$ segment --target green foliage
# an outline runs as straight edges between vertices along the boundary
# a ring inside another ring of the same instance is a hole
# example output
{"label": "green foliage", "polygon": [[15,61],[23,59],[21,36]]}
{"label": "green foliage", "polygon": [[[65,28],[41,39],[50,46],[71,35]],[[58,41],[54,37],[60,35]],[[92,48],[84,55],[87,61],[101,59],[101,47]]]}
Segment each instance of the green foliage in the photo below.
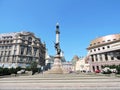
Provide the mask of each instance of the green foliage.
{"label": "green foliage", "polygon": [[0,67],[0,76],[13,74],[17,74],[17,71],[20,71],[22,68],[21,67],[13,68],[8,69],[10,68],[4,68]]}
{"label": "green foliage", "polygon": [[119,64],[116,68],[118,72],[116,73],[119,74],[120,74],[120,66]]}
{"label": "green foliage", "polygon": [[15,68],[11,68],[9,69],[11,74],[17,74],[17,70]]}
{"label": "green foliage", "polygon": [[31,63],[30,67],[31,65],[32,75],[36,73],[38,71],[37,66],[37,62],[36,63],[35,61],[31,62]]}
{"label": "green foliage", "polygon": [[29,66],[24,69],[27,71],[31,71],[31,67]]}
{"label": "green foliage", "polygon": [[17,71],[19,71],[23,69],[21,67],[17,67],[16,70]]}
{"label": "green foliage", "polygon": [[104,71],[101,73],[105,74],[109,74],[113,73],[109,70],[105,71],[107,72]]}
{"label": "green foliage", "polygon": [[[102,66],[102,68],[109,67],[111,69],[116,69],[117,70],[117,74],[120,74],[120,65],[106,65]],[[112,72],[108,71],[108,73],[102,72],[105,74],[110,74]]]}
{"label": "green foliage", "polygon": [[10,72],[8,68],[4,68],[3,71],[3,75],[10,75]]}
{"label": "green foliage", "polygon": [[116,68],[118,66],[114,65],[110,65],[109,68],[112,69]]}
{"label": "green foliage", "polygon": [[32,64],[30,65],[31,67],[31,69],[37,68],[37,62],[34,61],[30,63]]}
{"label": "green foliage", "polygon": [[3,74],[3,68],[0,67],[0,76],[4,75]]}

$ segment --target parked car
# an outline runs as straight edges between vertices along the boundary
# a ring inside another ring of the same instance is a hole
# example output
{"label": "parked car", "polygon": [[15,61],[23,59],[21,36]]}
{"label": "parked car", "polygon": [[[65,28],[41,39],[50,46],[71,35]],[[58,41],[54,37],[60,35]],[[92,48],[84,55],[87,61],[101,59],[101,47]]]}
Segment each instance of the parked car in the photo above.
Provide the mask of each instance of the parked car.
{"label": "parked car", "polygon": [[96,70],[95,73],[100,73],[100,70]]}

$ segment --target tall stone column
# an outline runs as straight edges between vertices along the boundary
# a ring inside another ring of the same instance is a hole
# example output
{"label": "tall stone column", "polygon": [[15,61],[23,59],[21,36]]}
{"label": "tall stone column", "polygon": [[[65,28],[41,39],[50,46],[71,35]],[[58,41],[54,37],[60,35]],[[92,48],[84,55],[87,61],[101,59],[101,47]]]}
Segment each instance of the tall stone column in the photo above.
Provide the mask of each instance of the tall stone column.
{"label": "tall stone column", "polygon": [[17,47],[18,51],[17,49],[17,55],[20,55],[21,49],[20,45],[18,45]]}
{"label": "tall stone column", "polygon": [[96,62],[96,57],[97,56],[93,55],[94,62]]}
{"label": "tall stone column", "polygon": [[105,61],[105,56],[106,55],[102,54],[102,61],[105,62],[106,60]]}
{"label": "tall stone column", "polygon": [[27,55],[27,47],[25,47],[24,50],[24,55]]}
{"label": "tall stone column", "polygon": [[101,61],[100,56],[100,54],[97,55],[98,62],[100,62]]}
{"label": "tall stone column", "polygon": [[56,74],[60,74],[64,73],[63,70],[61,60],[61,55],[60,57],[61,51],[60,46],[59,35],[60,33],[59,28],[59,24],[57,22],[56,27],[56,44],[55,42],[56,55],[55,54],[54,59],[53,68],[52,66],[51,70],[47,71],[46,73]]}
{"label": "tall stone column", "polygon": [[31,52],[32,50],[32,56],[34,56],[34,52],[35,54],[34,49],[35,48],[31,47],[32,48]]}

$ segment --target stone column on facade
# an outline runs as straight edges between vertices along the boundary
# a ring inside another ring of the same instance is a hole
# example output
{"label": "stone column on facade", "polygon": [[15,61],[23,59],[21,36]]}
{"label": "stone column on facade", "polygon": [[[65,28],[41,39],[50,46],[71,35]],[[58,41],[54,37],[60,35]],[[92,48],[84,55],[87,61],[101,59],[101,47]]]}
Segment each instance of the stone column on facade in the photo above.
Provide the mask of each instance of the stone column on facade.
{"label": "stone column on facade", "polygon": [[[16,52],[17,50],[16,54],[19,55],[21,55],[21,49],[20,45],[17,45],[17,49]],[[17,62],[21,61],[20,60],[20,57],[18,56],[17,58]]]}
{"label": "stone column on facade", "polygon": [[99,65],[94,65],[95,71],[97,70],[97,66]]}
{"label": "stone column on facade", "polygon": [[93,55],[94,62],[96,62],[96,57],[97,56]]}
{"label": "stone column on facade", "polygon": [[12,59],[14,58],[11,56],[10,55],[9,62],[12,63],[14,61]]}
{"label": "stone column on facade", "polygon": [[36,55],[36,57],[39,57],[39,50],[37,50]]}
{"label": "stone column on facade", "polygon": [[26,57],[27,53],[27,47],[25,47],[24,50],[24,54]]}
{"label": "stone column on facade", "polygon": [[118,60],[117,57],[114,57],[114,60]]}
{"label": "stone column on facade", "polygon": [[99,66],[99,70],[102,70],[102,68],[100,64]]}
{"label": "stone column on facade", "polygon": [[21,49],[20,45],[18,45],[17,48],[17,55],[20,55]]}
{"label": "stone column on facade", "polygon": [[20,63],[19,62],[17,54],[15,57],[16,63]]}
{"label": "stone column on facade", "polygon": [[33,57],[35,52],[34,51],[34,47],[30,47],[32,48],[32,55]]}
{"label": "stone column on facade", "polygon": [[119,57],[119,51],[118,53],[115,51],[116,52],[112,52],[112,56],[114,61],[118,60],[117,57],[118,55]]}
{"label": "stone column on facade", "polygon": [[100,54],[97,54],[97,59],[99,63],[101,61],[100,56]]}
{"label": "stone column on facade", "polygon": [[106,60],[105,61],[105,56],[106,55],[102,54],[102,61],[105,62]]}
{"label": "stone column on facade", "polygon": [[4,56],[5,55],[5,51],[4,50],[2,55]]}

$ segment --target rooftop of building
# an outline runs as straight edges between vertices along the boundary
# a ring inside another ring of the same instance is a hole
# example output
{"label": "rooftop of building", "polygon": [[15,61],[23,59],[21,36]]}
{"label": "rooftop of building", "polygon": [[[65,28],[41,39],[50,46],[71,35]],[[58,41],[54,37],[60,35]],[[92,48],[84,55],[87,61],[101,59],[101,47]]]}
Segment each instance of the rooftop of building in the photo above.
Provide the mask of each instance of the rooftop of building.
{"label": "rooftop of building", "polygon": [[17,32],[5,33],[0,34],[0,39],[5,39],[3,38],[10,39],[15,38],[17,36],[23,34],[21,35],[26,35],[30,34],[34,35],[35,34],[31,32],[21,31],[22,32]]}
{"label": "rooftop of building", "polygon": [[115,41],[120,40],[120,34],[111,34],[113,35],[108,35],[97,38],[91,41],[90,46],[88,47],[92,47],[97,45],[110,43]]}

